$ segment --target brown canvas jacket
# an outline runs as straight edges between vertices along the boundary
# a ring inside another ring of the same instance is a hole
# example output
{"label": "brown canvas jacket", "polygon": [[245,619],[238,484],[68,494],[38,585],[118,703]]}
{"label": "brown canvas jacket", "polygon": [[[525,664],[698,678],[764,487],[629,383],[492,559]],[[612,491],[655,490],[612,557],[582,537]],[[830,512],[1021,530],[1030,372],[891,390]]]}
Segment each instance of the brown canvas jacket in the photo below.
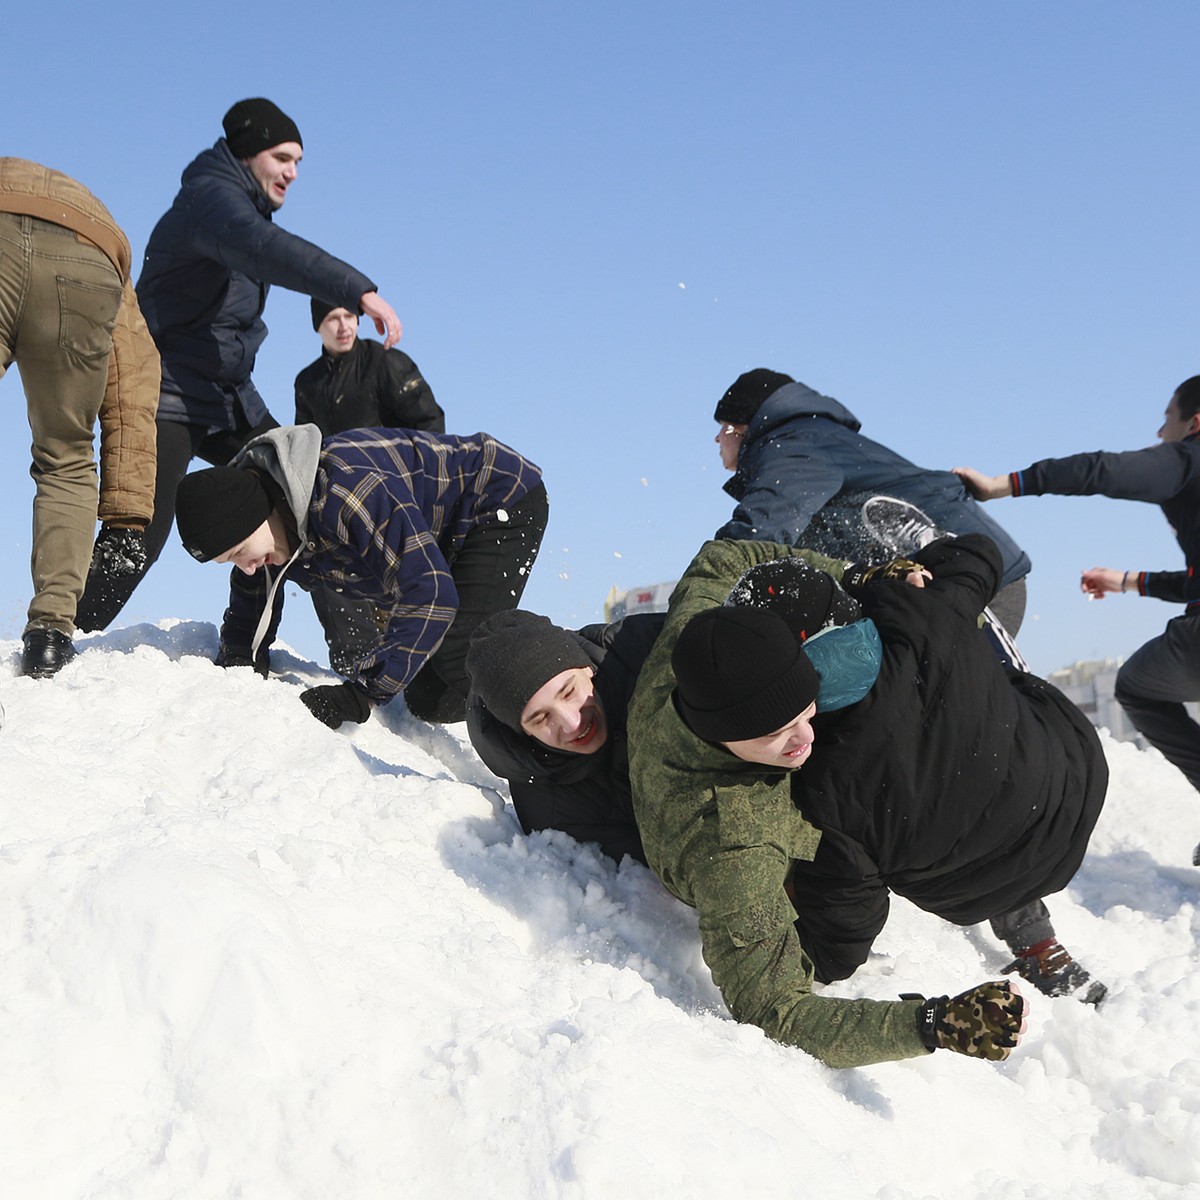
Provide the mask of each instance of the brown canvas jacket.
{"label": "brown canvas jacket", "polygon": [[31,161],[12,157],[0,157],[0,211],[40,218],[68,228],[108,256],[121,277],[124,293],[114,329],[107,385],[100,411],[100,520],[117,525],[143,525],[152,517],[156,458],[156,416],[160,381],[159,355],[138,306],[130,277],[132,256],[127,238],[103,204],[82,184],[60,172]]}

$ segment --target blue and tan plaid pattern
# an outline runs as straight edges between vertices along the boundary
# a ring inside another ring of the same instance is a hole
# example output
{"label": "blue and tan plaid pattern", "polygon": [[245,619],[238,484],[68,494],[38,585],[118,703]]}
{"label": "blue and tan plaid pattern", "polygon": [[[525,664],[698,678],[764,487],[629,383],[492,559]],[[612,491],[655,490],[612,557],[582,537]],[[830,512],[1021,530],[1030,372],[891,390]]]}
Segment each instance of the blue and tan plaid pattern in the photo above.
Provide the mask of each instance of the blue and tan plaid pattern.
{"label": "blue and tan plaid pattern", "polygon": [[437,648],[456,615],[459,597],[449,567],[469,531],[517,502],[542,483],[539,467],[486,433],[452,436],[405,430],[375,428],[350,431],[324,439],[309,508],[306,544],[289,576],[306,589],[325,586],[371,602],[387,616],[381,643],[358,667],[355,678],[376,701],[384,701],[403,689]]}

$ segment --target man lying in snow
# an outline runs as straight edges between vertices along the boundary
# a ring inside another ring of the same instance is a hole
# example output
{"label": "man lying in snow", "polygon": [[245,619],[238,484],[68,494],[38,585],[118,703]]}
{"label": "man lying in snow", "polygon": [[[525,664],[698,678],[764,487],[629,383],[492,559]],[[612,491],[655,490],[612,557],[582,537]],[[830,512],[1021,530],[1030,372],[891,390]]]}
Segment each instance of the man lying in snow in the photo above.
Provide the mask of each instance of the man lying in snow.
{"label": "man lying in snow", "polygon": [[[629,712],[630,766],[635,812],[649,864],[672,893],[698,909],[706,961],[733,1015],[838,1067],[909,1057],[940,1047],[989,1058],[1005,1058],[1019,1039],[1025,1003],[1009,982],[988,982],[952,999],[857,1002],[812,994],[812,984],[846,977],[863,961],[886,918],[888,889],[958,924],[995,917],[1019,955],[1012,968],[1053,994],[1088,983],[1087,974],[1059,947],[1039,898],[1065,886],[1078,867],[1104,799],[1108,773],[1095,731],[1067,699],[1036,676],[1005,671],[976,623],[1000,578],[999,556],[986,536],[935,541],[913,558],[934,577],[905,582],[858,572],[864,620],[827,629],[834,603],[829,582],[816,579],[807,597],[781,612],[725,605],[730,589],[756,564],[797,556],[790,547],[754,542],[706,544],[673,594],[667,623],[641,673]],[[1091,983],[1083,998],[1098,1001],[1104,989]]]}

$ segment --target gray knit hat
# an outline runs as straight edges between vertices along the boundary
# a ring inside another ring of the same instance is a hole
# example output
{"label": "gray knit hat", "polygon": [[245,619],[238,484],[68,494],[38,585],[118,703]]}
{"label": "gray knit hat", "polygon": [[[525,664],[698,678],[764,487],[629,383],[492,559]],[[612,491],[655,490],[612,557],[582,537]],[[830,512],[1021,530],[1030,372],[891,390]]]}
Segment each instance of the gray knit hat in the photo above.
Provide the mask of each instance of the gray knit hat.
{"label": "gray knit hat", "polygon": [[465,664],[472,692],[478,696],[497,719],[519,731],[521,713],[534,693],[554,676],[572,668],[592,666],[592,661],[571,634],[540,615],[520,609],[496,613],[477,628],[472,635]]}

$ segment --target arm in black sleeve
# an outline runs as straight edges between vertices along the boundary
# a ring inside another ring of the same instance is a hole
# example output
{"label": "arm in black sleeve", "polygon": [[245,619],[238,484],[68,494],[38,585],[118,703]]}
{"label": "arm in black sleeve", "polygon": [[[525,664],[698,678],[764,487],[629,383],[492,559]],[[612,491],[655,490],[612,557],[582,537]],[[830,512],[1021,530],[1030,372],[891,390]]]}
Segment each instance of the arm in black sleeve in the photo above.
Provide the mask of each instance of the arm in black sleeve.
{"label": "arm in black sleeve", "polygon": [[605,793],[588,782],[559,785],[512,780],[510,784],[510,792],[519,820],[526,833],[547,829],[559,830],[579,841],[597,843],[605,855],[619,863],[626,854],[645,865],[646,859],[636,824],[621,812]]}
{"label": "arm in black sleeve", "polygon": [[402,352],[392,349],[383,354],[385,387],[379,398],[379,408],[383,424],[390,427],[407,428],[437,433],[445,433],[444,412],[438,404],[430,387],[411,358]]}
{"label": "arm in black sleeve", "polygon": [[814,861],[796,861],[785,889],[797,912],[795,926],[803,949],[813,963],[815,979],[824,984],[847,977],[867,960],[873,942],[885,924],[889,909],[889,895],[875,864],[859,844],[836,832],[823,831]]}

